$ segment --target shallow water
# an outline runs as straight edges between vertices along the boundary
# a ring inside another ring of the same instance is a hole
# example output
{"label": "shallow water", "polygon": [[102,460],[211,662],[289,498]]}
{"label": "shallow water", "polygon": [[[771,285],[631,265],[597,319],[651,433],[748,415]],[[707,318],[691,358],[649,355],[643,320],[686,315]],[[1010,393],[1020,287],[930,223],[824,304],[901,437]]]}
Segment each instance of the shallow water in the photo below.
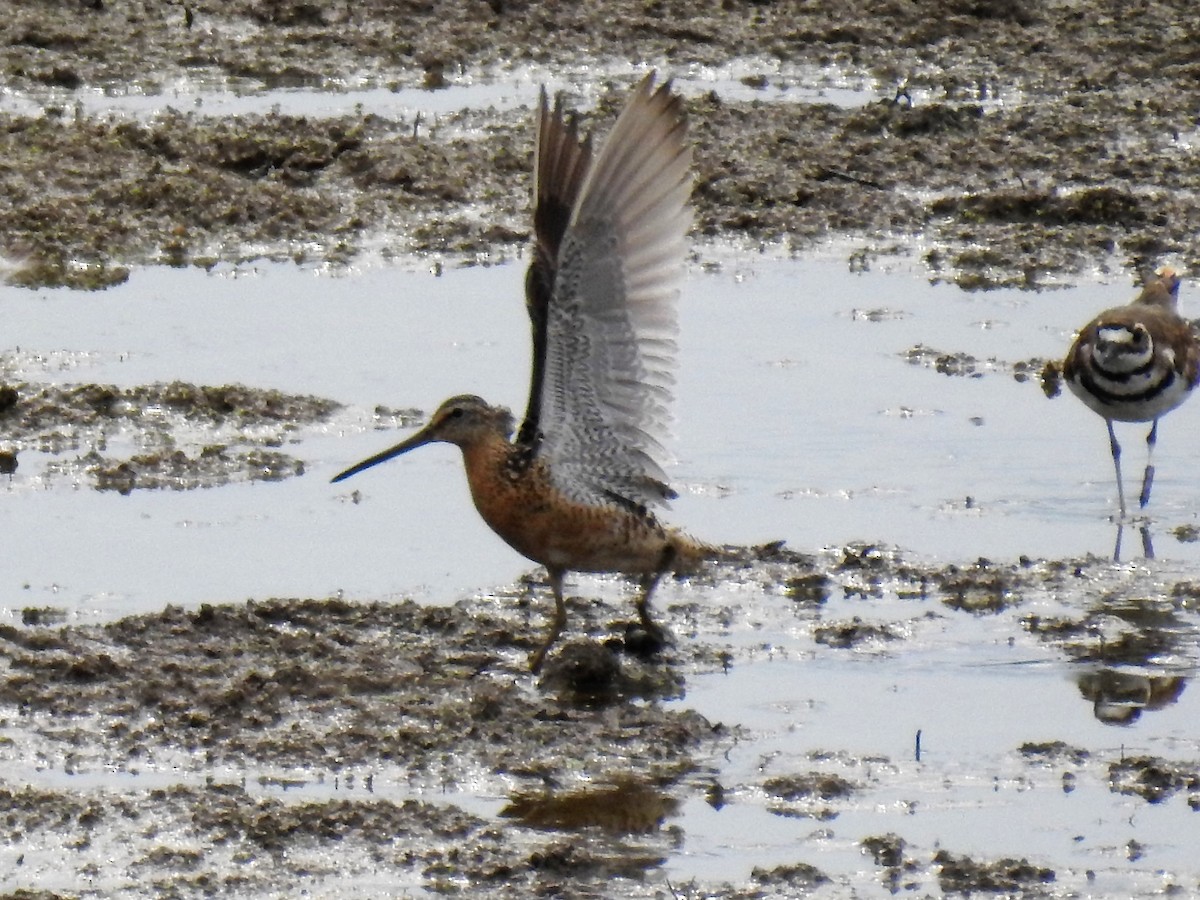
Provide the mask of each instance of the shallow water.
{"label": "shallow water", "polygon": [[[15,566],[4,574],[20,605],[48,604],[110,616],[182,603],[341,591],[356,598],[417,592],[437,603],[511,580],[527,566],[491,536],[470,507],[455,450],[434,446],[332,488],[326,477],[403,436],[372,428],[374,406],[431,408],[451,393],[475,392],[520,410],[525,389],[527,330],[520,298],[521,264],[434,272],[368,264],[343,274],[271,264],[234,271],[141,269],[123,286],[83,298],[65,291],[3,289],[7,343],[26,379],[134,385],[175,378],[210,385],[236,382],[334,398],[350,406],[329,425],[303,432],[295,451],[308,467],[304,478],[187,492],[100,494],[44,475],[46,455],[24,451],[18,472],[3,485]],[[950,377],[902,357],[915,344],[1006,362],[1061,355],[1075,324],[1129,294],[1125,284],[1096,284],[1039,294],[1002,291],[969,295],[904,271],[853,273],[838,261],[723,254],[718,268],[691,269],[683,302],[675,478],[681,493],[668,518],[709,541],[741,543],[785,539],[797,549],[877,540],[935,560],[1110,554],[1115,536],[1112,468],[1102,421],[1069,396],[1048,402],[1037,385],[994,370],[977,377]],[[1188,447],[1195,411],[1185,406],[1160,428],[1152,530],[1159,559],[1197,562],[1200,545],[1178,541],[1168,529],[1195,522],[1200,486],[1188,476]],[[1140,426],[1124,433],[1129,487],[1134,491],[1144,455]]]}
{"label": "shallow water", "polygon": [[[300,431],[290,451],[306,460],[304,477],[186,492],[102,493],[44,472],[50,457],[27,450],[4,488],[3,616],[18,621],[24,606],[62,607],[75,619],[108,619],[176,604],[335,593],[362,600],[412,595],[437,604],[506,585],[530,568],[489,533],[472,511],[455,451],[431,447],[333,487],[327,478],[405,433],[372,427],[374,405],[430,409],[448,394],[473,390],[519,409],[526,383],[526,337],[519,264],[444,270],[365,263],[343,272],[268,264],[235,270],[139,269],[126,284],[96,295],[3,288],[6,352],[32,381],[139,383],[177,378],[210,385],[234,382],[331,397],[349,405],[330,425]],[[689,271],[682,311],[675,480],[682,490],[669,518],[709,541],[745,543],[781,539],[802,550],[865,540],[900,546],[911,559],[957,562],[1112,553],[1114,492],[1103,423],[1069,396],[1048,402],[1034,380],[1019,384],[1001,364],[977,377],[946,376],[903,357],[916,344],[1002,363],[1061,356],[1074,327],[1131,292],[1120,279],[1039,293],[964,293],[893,263],[889,270],[854,271],[837,259],[789,259],[709,248]],[[1109,791],[1102,766],[1126,753],[1195,760],[1195,691],[1120,728],[1100,721],[1079,689],[1080,666],[1023,631],[1018,617],[1031,611],[1079,613],[1080,596],[1047,596],[1010,614],[971,616],[884,593],[872,600],[831,597],[821,616],[903,623],[899,643],[817,653],[808,625],[794,618],[781,597],[671,583],[658,603],[730,603],[741,611],[726,640],[739,650],[731,672],[691,678],[684,703],[741,735],[728,752],[692,780],[698,789],[671,821],[684,836],[662,872],[675,883],[745,881],[753,869],[805,861],[866,895],[888,893],[858,842],[892,830],[922,859],[941,846],[986,858],[1026,856],[1057,868],[1060,889],[1089,888],[1111,896],[1151,889],[1158,869],[1195,881],[1189,809],[1181,800],[1157,805]],[[1200,574],[1199,546],[1175,539],[1168,529],[1195,521],[1200,489],[1187,464],[1196,411],[1187,406],[1163,422],[1153,506],[1156,559],[1113,568],[1160,585]],[[785,808],[755,787],[766,774],[835,771],[862,787],[831,820]],[[165,779],[197,779],[167,762],[138,776],[91,771],[81,789],[144,790]],[[1092,753],[1094,765],[1030,762],[1017,751],[1024,742],[1058,739]],[[435,799],[494,816],[505,786],[486,779]],[[310,780],[282,789],[273,773],[260,789],[299,797],[326,796],[329,784]],[[379,770],[374,783],[383,796],[406,795],[403,773]],[[580,588],[620,601],[620,587],[604,579],[580,579]],[[699,793],[708,779],[724,786],[728,803],[717,811]],[[1196,666],[1193,638],[1169,669],[1190,678]],[[1140,430],[1127,436],[1129,472],[1141,471]],[[22,782],[57,784],[54,765],[23,772]],[[1080,771],[1070,793],[1063,790],[1063,768]],[[1130,861],[1131,838],[1150,849]]]}
{"label": "shallow water", "polygon": [[[1066,662],[1060,654],[1024,634],[1007,616],[958,617],[922,623],[913,607],[886,597],[880,603],[832,599],[824,615],[898,616],[912,625],[902,642],[824,654],[797,633],[729,673],[692,678],[685,703],[717,721],[737,721],[747,732],[711,773],[725,790],[726,806],[714,810],[702,795],[689,798],[678,821],[687,839],[665,868],[676,881],[748,878],[754,867],[769,869],[803,860],[867,896],[888,896],[861,841],[891,833],[904,836],[906,858],[926,860],[941,848],[978,859],[1021,858],[1056,869],[1056,889],[1102,897],[1141,896],[1172,881],[1195,883],[1194,812],[1179,796],[1157,805],[1110,790],[1108,764],[1127,757],[1151,755],[1193,764],[1200,749],[1194,726],[1200,703],[1192,689],[1161,709],[1147,710],[1125,727],[1102,722],[1078,683],[1095,669]],[[813,772],[840,775],[859,787],[848,802],[786,804],[758,789],[765,777]],[[1028,758],[1019,748],[1052,740],[1087,751],[1089,762]],[[937,879],[919,873],[902,881],[936,894]],[[1196,657],[1191,653],[1175,674],[1194,675]],[[1020,615],[1045,608],[1036,602],[1022,607]],[[1141,855],[1131,859],[1130,846],[1141,847]]]}

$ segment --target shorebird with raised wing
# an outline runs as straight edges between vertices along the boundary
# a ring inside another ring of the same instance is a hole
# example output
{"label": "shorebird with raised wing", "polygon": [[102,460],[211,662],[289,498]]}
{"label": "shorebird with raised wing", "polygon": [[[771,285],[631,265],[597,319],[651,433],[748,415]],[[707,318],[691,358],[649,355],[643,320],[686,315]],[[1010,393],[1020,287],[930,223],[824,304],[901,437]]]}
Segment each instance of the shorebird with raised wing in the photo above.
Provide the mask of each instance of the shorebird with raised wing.
{"label": "shorebird with raised wing", "polygon": [[1165,267],[1148,280],[1138,297],[1129,304],[1104,311],[1080,331],[1063,364],[1063,378],[1074,394],[1106,420],[1116,476],[1121,518],[1127,514],[1120,464],[1121,450],[1113,429],[1113,422],[1152,422],[1147,438],[1148,456],[1138,503],[1143,509],[1149,501],[1154,474],[1152,456],[1157,437],[1158,419],[1185,402],[1200,380],[1200,346],[1189,324],[1176,313],[1180,278],[1174,270]]}
{"label": "shorebird with raised wing", "polygon": [[706,547],[659,522],[652,510],[674,497],[661,469],[673,395],[679,293],[690,218],[691,162],[682,99],[650,72],[634,90],[600,152],[593,154],[590,136],[581,140],[574,120],[565,115],[560,96],[552,109],[542,88],[535,148],[534,220],[535,244],[526,280],[526,302],[532,327],[531,387],[524,419],[514,439],[512,414],[473,395],[458,395],[443,402],[423,428],[402,442],[340,473],[335,482],[423,445],[441,440],[460,447],[474,504],[486,523],[517,552],[546,567],[556,606],[548,637],[530,659],[536,673],[567,622],[563,591],[566,571],[625,573],[642,579],[637,611],[649,637],[660,643],[665,635],[649,614],[651,593],[664,573],[689,568],[705,555]]}

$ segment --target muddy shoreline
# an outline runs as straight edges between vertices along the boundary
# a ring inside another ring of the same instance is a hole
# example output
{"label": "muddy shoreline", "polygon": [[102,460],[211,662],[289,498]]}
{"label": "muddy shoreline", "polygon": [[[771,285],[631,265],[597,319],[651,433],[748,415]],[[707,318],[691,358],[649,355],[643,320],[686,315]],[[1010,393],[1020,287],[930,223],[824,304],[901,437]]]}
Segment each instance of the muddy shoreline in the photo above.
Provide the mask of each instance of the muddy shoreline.
{"label": "muddy shoreline", "polygon": [[[444,90],[518,69],[614,60],[673,73],[745,60],[758,101],[698,90],[686,99],[696,153],[694,252],[730,245],[796,254],[836,241],[857,268],[899,256],[966,290],[1054,285],[1085,271],[1138,271],[1166,261],[1193,271],[1200,200],[1194,97],[1200,50],[1183,0],[1100,9],[1005,0],[899,3],[615,2],[598,5],[383,1],[327,6],[292,0],[144,4],[58,0],[4,18],[0,111],[0,249],[12,284],[100,289],[123,282],[137,266],[215,266],[261,259],[342,264],[375,253],[441,266],[487,264],[521,255],[527,239],[533,86],[524,109],[460,112],[430,124],[365,113],[318,116],[167,111],[148,118],[88,113],[75,100],[99,90],[163,92],[179,81],[252,91],[356,85]],[[886,658],[946,624],[984,629],[992,643],[1052,648],[1068,672],[1074,697],[1116,728],[1177,705],[1194,664],[1199,587],[1185,575],[1166,580],[1096,558],[932,566],[870,544],[811,554],[764,547],[686,582],[697,594],[664,610],[676,642],[663,656],[645,661],[623,648],[629,604],[570,597],[571,639],[540,682],[525,667],[548,611],[540,576],[445,608],[312,597],[181,608],[165,595],[159,612],[80,626],[58,608],[4,599],[14,615],[0,636],[0,806],[6,826],[0,898],[294,896],[298,886],[324,896],[669,897],[860,896],[860,886],[826,874],[801,847],[790,864],[754,870],[748,879],[672,884],[661,870],[687,837],[675,822],[684,803],[762,804],[781,819],[811,821],[813,833],[907,787],[901,760],[831,752],[739,784],[722,783],[719,759],[753,736],[687,708],[690,684],[789,652],[813,661]],[[1,478],[27,449],[78,454],[48,474],[48,490],[77,479],[98,491],[206,487],[303,475],[304,436],[340,415],[337,401],[236,385],[59,386],[33,381],[16,353],[0,358]],[[1064,896],[1089,889],[1094,872],[1073,862],[989,857],[883,830],[859,842],[863,883],[876,890]],[[1014,784],[1064,792],[1085,781],[1147,809],[1200,808],[1200,760],[1034,739],[1002,750]],[[959,376],[992,369],[1033,381],[1044,360],[995,362],[918,345],[907,361]],[[861,105],[778,102],[772,92],[804,86],[814,72],[871,89]],[[1196,872],[1163,875],[1133,842],[1113,852],[1166,890],[1194,889]],[[598,74],[600,104],[582,117],[603,134],[630,80]],[[378,408],[377,428],[410,426],[420,411]],[[758,630],[794,636],[790,650],[754,641]],[[116,434],[138,452],[117,457],[106,449]]]}
{"label": "muddy shoreline", "polygon": [[[695,237],[804,250],[831,238],[848,239],[861,265],[879,256],[917,253],[931,275],[971,288],[1039,285],[1095,268],[1151,269],[1167,256],[1190,268],[1200,182],[1190,90],[1198,72],[1193,38],[1176,32],[1190,11],[1183,2],[1143,2],[1134,16],[1002,0],[946,4],[725,4],[720,14],[699,12],[682,3],[608,3],[591,14],[531,3],[481,5],[368,3],[337,9],[285,2],[89,8],[64,1],[0,22],[0,41],[12,48],[0,82],[41,102],[40,114],[0,109],[0,226],[5,254],[24,262],[10,277],[24,283],[101,287],[124,279],[131,264],[202,265],[253,258],[349,260],[369,247],[391,254],[434,254],[454,264],[508,257],[526,240],[531,131],[529,111],[451,116],[431,126],[368,114],[319,118],[281,114],[210,117],[201,112],[170,112],[145,121],[80,114],[70,93],[114,86],[154,91],[178,78],[249,81],[250,86],[426,85],[449,89],[528,62],[550,67],[604,59],[643,60],[666,71],[755,59],[762,73],[745,79],[764,91],[801,82],[805,66],[875,84],[878,97],[860,107],[728,100],[715,91],[687,103],[697,150]],[[605,128],[624,89],[616,88],[587,120]]]}
{"label": "muddy shoreline", "polygon": [[[759,785],[723,784],[711,762],[743,739],[737,727],[710,721],[675,702],[689,679],[748,661],[727,641],[745,627],[719,605],[672,606],[666,612],[677,643],[661,657],[643,661],[621,649],[624,610],[572,597],[570,639],[538,682],[524,668],[544,624],[544,585],[531,584],[446,608],[320,600],[275,600],[164,611],[94,626],[57,625],[52,610],[27,610],[21,627],[0,627],[2,755],[21,770],[37,769],[42,786],[0,786],[14,847],[31,847],[30,884],[50,882],[43,850],[66,838],[117,855],[96,877],[103,895],[141,896],[124,878],[152,874],[156,892],[180,897],[233,890],[274,896],[300,881],[331,879],[342,891],[379,879],[488,897],[564,891],[573,896],[783,897],[800,887],[835,886],[819,867],[807,863],[754,873],[751,885],[665,884],[655,872],[680,836],[669,823],[683,798],[700,793],[716,808],[763,791],[776,815],[832,821],[871,794],[894,789],[896,761],[841,759],[842,776],[814,757],[809,770],[762,776]],[[1168,602],[1140,606],[1099,597],[1081,618],[1034,613],[1042,599],[1086,582],[1139,592],[1152,586],[1134,572],[1116,576],[1103,559],[932,567],[867,544],[814,557],[762,547],[754,557],[718,565],[696,578],[699,586],[757,582],[769,600],[752,613],[802,617],[815,653],[876,653],[945,617],[993,617],[1076,660],[1079,695],[1102,715],[1136,717],[1176,703],[1186,679],[1137,680],[1120,672],[1184,650],[1196,635],[1194,581],[1167,586]],[[935,852],[883,833],[862,842],[879,885],[938,883],[943,891],[1017,891],[1077,883],[1085,873],[1008,858],[978,859],[947,846]],[[1200,768],[1155,756],[1032,740],[1010,752],[1032,779],[1094,780],[1151,805],[1200,803]],[[495,822],[437,798],[482,782],[507,795]],[[902,615],[880,626],[845,617],[845,599],[897,597]],[[56,769],[75,781],[106,771],[130,780],[127,791],[54,789]],[[612,661],[602,674],[577,662],[599,653]],[[1095,626],[1116,613],[1126,617],[1121,634]]]}

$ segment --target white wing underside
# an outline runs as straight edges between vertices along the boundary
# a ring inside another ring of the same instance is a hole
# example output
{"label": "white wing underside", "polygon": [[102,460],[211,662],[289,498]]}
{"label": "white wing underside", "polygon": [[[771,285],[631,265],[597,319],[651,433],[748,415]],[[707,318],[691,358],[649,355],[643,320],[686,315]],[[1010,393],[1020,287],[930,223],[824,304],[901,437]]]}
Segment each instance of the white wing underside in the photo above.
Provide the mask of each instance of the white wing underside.
{"label": "white wing underside", "polygon": [[666,447],[671,421],[678,324],[677,305],[690,219],[691,157],[678,104],[665,89],[653,91],[653,74],[642,81],[619,118],[585,180],[560,249],[553,294],[547,313],[546,367],[542,393],[541,454],[557,487],[573,498],[591,504],[611,504],[617,497],[641,505],[664,505]]}

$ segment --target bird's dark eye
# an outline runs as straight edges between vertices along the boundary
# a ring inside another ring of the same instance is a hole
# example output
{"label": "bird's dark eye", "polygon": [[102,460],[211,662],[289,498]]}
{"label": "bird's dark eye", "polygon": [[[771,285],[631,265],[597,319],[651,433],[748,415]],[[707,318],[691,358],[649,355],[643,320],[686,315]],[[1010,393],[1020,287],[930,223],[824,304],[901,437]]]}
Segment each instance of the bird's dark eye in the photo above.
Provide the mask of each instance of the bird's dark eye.
{"label": "bird's dark eye", "polygon": [[461,418],[464,414],[464,410],[460,407],[454,407],[448,414],[450,418]]}

